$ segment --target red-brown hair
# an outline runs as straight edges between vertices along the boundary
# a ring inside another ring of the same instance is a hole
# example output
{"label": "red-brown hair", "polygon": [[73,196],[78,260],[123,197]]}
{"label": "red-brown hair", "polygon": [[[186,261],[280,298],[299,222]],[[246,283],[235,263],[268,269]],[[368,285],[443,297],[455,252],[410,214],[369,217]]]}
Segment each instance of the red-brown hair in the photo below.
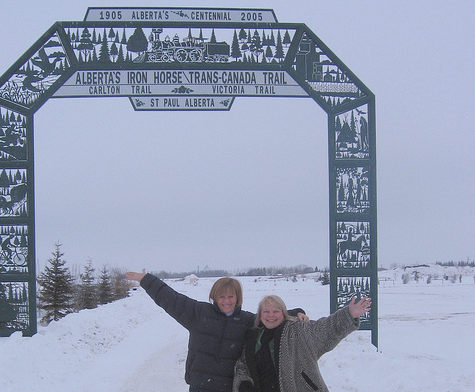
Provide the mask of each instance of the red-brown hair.
{"label": "red-brown hair", "polygon": [[236,306],[241,306],[243,301],[242,289],[241,285],[239,281],[233,278],[228,277],[224,277],[217,280],[213,285],[210,291],[209,296],[209,300],[215,304],[218,297],[224,293],[229,290],[235,293],[237,301]]}

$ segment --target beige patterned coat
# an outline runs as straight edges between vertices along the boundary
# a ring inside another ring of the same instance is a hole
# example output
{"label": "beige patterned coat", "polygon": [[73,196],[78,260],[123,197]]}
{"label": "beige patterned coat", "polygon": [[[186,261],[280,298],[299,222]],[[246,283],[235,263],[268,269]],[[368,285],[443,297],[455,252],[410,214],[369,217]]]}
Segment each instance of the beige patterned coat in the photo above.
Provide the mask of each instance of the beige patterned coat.
{"label": "beige patterned coat", "polygon": [[[280,392],[328,391],[318,367],[318,359],[325,353],[332,350],[343,338],[359,327],[359,319],[352,319],[347,306],[326,317],[313,321],[306,322],[292,321],[287,321],[283,328],[279,344],[278,372]],[[236,364],[233,386],[233,392],[239,392],[239,385],[246,380],[255,385],[246,363],[245,350]]]}

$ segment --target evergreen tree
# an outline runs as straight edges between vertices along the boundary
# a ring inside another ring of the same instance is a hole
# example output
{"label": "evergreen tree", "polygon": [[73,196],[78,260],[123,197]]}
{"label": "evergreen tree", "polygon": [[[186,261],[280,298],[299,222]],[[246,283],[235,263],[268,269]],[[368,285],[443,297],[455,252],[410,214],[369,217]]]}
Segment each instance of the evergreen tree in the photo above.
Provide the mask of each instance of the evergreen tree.
{"label": "evergreen tree", "polygon": [[242,27],[239,33],[239,39],[241,42],[245,42],[247,39],[247,35],[244,29]]}
{"label": "evergreen tree", "polygon": [[104,304],[112,302],[113,298],[111,279],[109,272],[105,266],[104,266],[101,271],[100,279],[98,287],[98,298],[99,304]]}
{"label": "evergreen tree", "polygon": [[269,44],[270,46],[274,46],[275,48],[276,44],[276,43],[273,31],[272,29],[271,33],[271,37],[269,39]]}
{"label": "evergreen tree", "polygon": [[118,51],[117,46],[115,43],[113,43],[110,49],[110,55],[114,60],[117,59],[118,55]]}
{"label": "evergreen tree", "polygon": [[81,35],[80,43],[77,45],[77,49],[83,52],[84,54],[84,58],[88,58],[87,57],[89,53],[93,48],[94,47],[93,43],[91,39],[91,35],[86,27],[83,31]]}
{"label": "evergreen tree", "polygon": [[234,35],[232,43],[231,53],[231,57],[235,58],[236,60],[239,58],[241,58],[242,54],[239,47],[239,44],[236,31],[234,31]]}
{"label": "evergreen tree", "polygon": [[109,63],[111,62],[110,57],[108,45],[107,38],[105,31],[104,32],[102,42],[100,48],[98,61],[102,63]]}
{"label": "evergreen tree", "polygon": [[267,46],[265,53],[264,59],[266,57],[270,60],[273,56],[272,50],[270,46]]}
{"label": "evergreen tree", "polygon": [[0,174],[0,188],[8,188],[11,184],[7,174],[5,170],[1,170],[3,171]]}
{"label": "evergreen tree", "polygon": [[284,46],[286,46],[286,48],[289,44],[290,46],[291,41],[290,36],[288,31],[287,29],[284,35],[283,42]]}
{"label": "evergreen tree", "polygon": [[261,38],[256,29],[253,35],[250,47],[251,52],[256,55],[256,62],[258,62],[259,58],[259,54],[263,52],[262,47],[262,43]]}
{"label": "evergreen tree", "polygon": [[123,52],[122,45],[119,46],[118,56],[116,62],[118,63],[122,63],[126,60],[124,60],[124,56]]}
{"label": "evergreen tree", "polygon": [[95,270],[92,266],[91,261],[87,261],[89,262],[84,266],[84,272],[80,276],[80,284],[78,289],[78,293],[77,302],[76,306],[78,310],[87,309],[92,309],[97,307],[97,302],[96,287],[94,283],[94,272]]}
{"label": "evergreen tree", "polygon": [[41,287],[39,291],[38,298],[39,302],[38,307],[45,312],[41,320],[43,322],[48,323],[53,320],[57,321],[72,312],[73,302],[73,279],[68,268],[64,266],[66,262],[63,258],[64,253],[61,252],[61,244],[57,243],[55,246],[55,250],[52,254],[52,258],[48,259],[49,264],[37,279],[38,282]]}
{"label": "evergreen tree", "polygon": [[112,26],[109,31],[108,37],[111,42],[113,42],[116,35],[113,29],[112,30]]}
{"label": "evergreen tree", "polygon": [[279,30],[277,38],[277,43],[274,57],[279,60],[280,63],[284,58],[285,57],[283,49],[281,36]]}

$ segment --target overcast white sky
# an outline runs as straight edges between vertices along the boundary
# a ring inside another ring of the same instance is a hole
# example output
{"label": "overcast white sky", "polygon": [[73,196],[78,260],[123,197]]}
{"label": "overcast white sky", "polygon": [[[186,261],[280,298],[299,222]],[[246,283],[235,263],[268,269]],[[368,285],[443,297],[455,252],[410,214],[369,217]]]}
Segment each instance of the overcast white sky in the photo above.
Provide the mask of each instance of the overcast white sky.
{"label": "overcast white sky", "polygon": [[[182,271],[202,267],[234,269],[256,266],[293,265],[328,266],[328,192],[327,121],[325,112],[311,99],[257,98],[237,98],[230,112],[134,112],[127,98],[79,99],[51,99],[35,114],[36,257],[42,267],[59,240],[69,264],[84,264],[89,258],[98,269],[104,264],[132,269]],[[474,155],[475,137],[471,116],[475,90],[473,38],[474,3],[470,0],[366,1],[188,1],[180,3],[173,1],[48,1],[2,0],[0,30],[1,44],[0,71],[1,75],[56,21],[82,21],[88,6],[199,7],[273,8],[280,22],[304,23],[376,94],[378,199],[378,256],[380,265],[473,259],[475,255],[474,227],[475,209]]]}

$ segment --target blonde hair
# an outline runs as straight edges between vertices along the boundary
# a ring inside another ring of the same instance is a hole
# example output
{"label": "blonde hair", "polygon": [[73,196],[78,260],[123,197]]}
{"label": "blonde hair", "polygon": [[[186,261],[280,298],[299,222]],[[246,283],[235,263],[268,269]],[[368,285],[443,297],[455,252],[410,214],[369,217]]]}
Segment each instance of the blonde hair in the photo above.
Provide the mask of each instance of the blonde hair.
{"label": "blonde hair", "polygon": [[209,300],[216,304],[217,298],[228,290],[235,293],[236,299],[237,299],[236,306],[241,306],[243,301],[242,289],[241,285],[239,281],[233,278],[228,277],[224,277],[217,280],[213,285],[210,291],[209,296]]}
{"label": "blonde hair", "polygon": [[283,312],[284,320],[289,320],[294,318],[289,316],[286,306],[283,300],[279,296],[275,295],[268,295],[263,298],[259,303],[257,312],[254,324],[254,327],[259,327],[261,320],[261,313],[263,309],[264,305],[269,304],[274,306],[278,308]]}

